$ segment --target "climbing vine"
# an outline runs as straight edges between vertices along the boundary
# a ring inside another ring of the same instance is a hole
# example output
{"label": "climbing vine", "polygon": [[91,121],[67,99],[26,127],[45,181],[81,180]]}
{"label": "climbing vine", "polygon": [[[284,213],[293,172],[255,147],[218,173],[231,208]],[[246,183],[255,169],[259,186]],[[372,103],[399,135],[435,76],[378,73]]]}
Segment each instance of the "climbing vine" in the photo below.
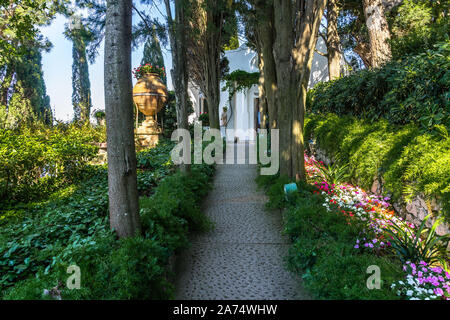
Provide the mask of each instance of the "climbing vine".
{"label": "climbing vine", "polygon": [[257,84],[260,76],[260,72],[255,72],[251,73],[238,69],[227,75],[223,78],[225,81],[225,85],[222,89],[222,91],[229,91],[231,98],[237,92],[242,91],[250,89],[253,85]]}
{"label": "climbing vine", "polygon": [[246,90],[250,89],[253,85],[258,84],[260,73],[256,72],[251,73],[238,69],[229,74],[225,75],[222,80],[225,80],[225,85],[222,89],[222,91],[228,91],[229,93],[228,104],[230,108],[231,113],[227,121],[227,125],[231,117],[233,110],[232,106],[231,101],[235,93]]}

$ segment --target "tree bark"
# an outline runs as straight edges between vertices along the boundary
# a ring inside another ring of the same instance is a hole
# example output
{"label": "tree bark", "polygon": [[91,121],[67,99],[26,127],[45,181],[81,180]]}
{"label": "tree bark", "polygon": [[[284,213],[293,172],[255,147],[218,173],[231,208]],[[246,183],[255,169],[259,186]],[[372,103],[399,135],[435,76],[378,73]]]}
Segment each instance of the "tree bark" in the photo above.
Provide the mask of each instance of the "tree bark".
{"label": "tree bark", "polygon": [[[259,66],[260,74],[258,81],[259,99],[259,105],[260,119],[260,123],[261,129],[267,129],[267,124],[268,120],[267,115],[267,100],[266,96],[267,96],[265,88],[264,66],[264,62],[261,50],[258,45]],[[255,123],[255,130],[256,128],[256,121]]]}
{"label": "tree bark", "polygon": [[363,0],[364,13],[368,30],[370,43],[371,61],[371,66],[376,68],[381,66],[391,59],[391,52],[390,45],[388,41],[390,38],[390,34],[384,11],[382,0]]}
{"label": "tree bark", "polygon": [[108,174],[110,225],[116,232],[119,237],[126,237],[133,236],[140,232],[141,228],[139,209],[137,185],[136,158],[133,124],[133,113],[131,67],[132,0],[107,0],[105,35],[105,97],[108,155]]}
{"label": "tree bark", "polygon": [[339,12],[339,8],[336,0],[328,0],[327,7],[327,43],[326,41],[327,49],[328,66],[329,74],[329,79],[332,80],[336,79],[340,77],[340,65],[341,59],[340,48],[340,39],[337,28],[337,23]]}
{"label": "tree bark", "polygon": [[354,49],[355,52],[359,55],[363,62],[366,68],[371,68],[372,66],[372,62],[370,49],[366,42],[361,42],[363,41],[359,42],[358,42]]}
{"label": "tree bark", "polygon": [[[173,70],[172,75],[175,92],[177,120],[178,129],[189,130],[188,119],[188,76],[186,60],[186,51],[187,47],[186,42],[186,24],[187,22],[185,9],[186,1],[184,0],[175,0],[175,21],[172,17],[169,0],[165,0],[167,14],[169,27],[169,37],[171,46]],[[190,173],[190,164],[184,163],[180,165],[180,171],[184,173]]]}
{"label": "tree bark", "polygon": [[274,0],[274,10],[276,37],[274,51],[276,66],[278,90],[277,94],[278,114],[278,127],[280,131],[280,174],[299,180],[306,180],[304,161],[304,145],[303,132],[307,89],[317,38],[320,23],[327,0],[315,0],[299,1],[294,4],[290,1]]}
{"label": "tree bark", "polygon": [[277,128],[277,107],[276,103],[277,83],[277,75],[274,55],[273,50],[275,42],[274,31],[275,27],[274,25],[273,4],[269,1],[256,1],[255,5],[258,19],[256,27],[257,39],[260,49],[263,62],[263,68],[262,72],[264,76],[264,85],[267,104],[269,123],[269,128],[273,129]]}
{"label": "tree bark", "polygon": [[14,72],[14,68],[10,66],[12,65],[7,65],[6,69],[7,67],[6,73],[0,88],[0,105],[7,106],[8,102],[8,97],[9,89],[10,89],[13,78]]}
{"label": "tree bark", "polygon": [[223,19],[223,14],[219,6],[221,0],[206,0],[209,8],[206,13],[206,24],[204,66],[206,81],[206,93],[205,93],[208,104],[208,110],[210,125],[211,129],[220,129],[219,115],[220,97],[220,66],[221,44],[221,30]]}

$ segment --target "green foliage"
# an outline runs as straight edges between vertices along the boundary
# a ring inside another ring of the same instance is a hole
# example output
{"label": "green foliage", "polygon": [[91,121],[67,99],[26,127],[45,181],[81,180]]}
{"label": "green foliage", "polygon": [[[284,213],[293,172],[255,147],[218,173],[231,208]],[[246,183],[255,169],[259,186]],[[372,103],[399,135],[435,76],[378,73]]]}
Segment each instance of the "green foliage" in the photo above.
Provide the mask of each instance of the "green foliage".
{"label": "green foliage", "polygon": [[366,189],[370,188],[375,178],[383,180],[384,192],[390,194],[395,201],[410,201],[414,196],[422,194],[427,198],[437,197],[443,203],[443,213],[449,220],[450,214],[450,139],[446,138],[446,130],[441,127],[438,128],[439,135],[428,133],[423,133],[414,125],[397,126],[389,124],[385,119],[372,123],[366,120],[361,120],[348,116],[339,117],[334,114],[321,115],[315,114],[309,116],[305,126],[305,136],[309,138],[315,136],[316,144],[330,156],[334,157],[339,154],[339,165],[348,165],[350,175],[355,183]]}
{"label": "green foliage", "polygon": [[[400,262],[386,257],[380,257],[369,254],[359,254],[353,247],[354,240],[362,231],[364,227],[360,221],[355,219],[349,220],[337,211],[328,212],[323,205],[324,200],[320,194],[314,194],[315,187],[301,182],[298,187],[299,191],[295,203],[287,207],[284,212],[285,232],[293,242],[286,261],[290,271],[302,274],[305,287],[318,299],[399,299],[390,288],[390,283],[403,279]],[[365,270],[372,265],[380,266],[382,277],[381,290],[369,290],[366,285],[368,275]],[[286,182],[265,179],[258,182],[267,187],[271,185],[272,192],[269,194],[270,202],[275,203],[283,196],[282,185]]]}
{"label": "green foliage", "polygon": [[449,41],[437,44],[434,49],[415,56],[408,57],[400,61],[393,61],[382,68],[369,71],[363,70],[355,74],[332,81],[317,84],[308,94],[308,108],[311,112],[324,113],[331,112],[341,115],[351,115],[372,120],[373,121],[385,118],[392,124],[400,124],[415,123],[421,126],[423,130],[432,131],[435,125],[443,125],[450,128],[450,117],[449,90],[448,85],[450,73],[450,61],[448,57],[450,52],[450,46]]}
{"label": "green foliage", "polygon": [[206,112],[204,112],[199,115],[198,120],[201,121],[204,126],[209,126],[209,114]]}
{"label": "green foliage", "polygon": [[225,76],[223,80],[225,80],[225,85],[222,89],[222,91],[237,92],[242,91],[246,89],[250,89],[253,85],[258,84],[259,76],[260,78],[260,73],[258,72],[251,73],[238,69]]}
{"label": "green foliage", "polygon": [[434,44],[440,41],[448,40],[449,26],[449,22],[445,12],[449,9],[448,3],[439,1],[417,0],[405,0],[402,4],[393,10],[390,14],[389,19],[391,27],[391,38],[390,42],[392,54],[394,59],[400,58],[406,55],[417,54],[421,53],[428,49],[432,49]]}
{"label": "green foliage", "polygon": [[82,172],[88,164],[97,154],[97,147],[91,144],[103,138],[102,132],[87,125],[83,126],[61,124],[52,128],[37,125],[31,128],[26,127],[14,130],[0,130],[0,181],[1,189],[0,194],[2,200],[27,201],[44,196],[64,184],[76,182],[82,176]]}
{"label": "green foliage", "polygon": [[[53,194],[48,201],[37,204],[32,203],[12,206],[8,218],[4,219],[0,233],[0,290],[3,299],[50,299],[43,295],[43,290],[52,288],[60,283],[62,299],[167,299],[172,297],[173,288],[170,282],[169,258],[177,251],[188,246],[188,232],[208,229],[210,224],[200,211],[200,203],[210,188],[210,180],[214,172],[214,167],[205,165],[193,165],[191,175],[172,174],[169,156],[171,142],[162,142],[156,147],[138,154],[140,166],[138,173],[139,189],[144,196],[140,199],[141,216],[144,235],[118,241],[110,230],[108,220],[108,189],[106,168],[99,166],[91,168],[83,181]],[[81,270],[81,290],[68,290],[64,285],[68,277],[67,266],[77,264]],[[144,189],[140,179],[153,182]]]}
{"label": "green foliage", "polygon": [[431,228],[426,228],[425,225],[431,215],[428,215],[423,219],[421,224],[414,233],[407,228],[405,228],[393,221],[391,228],[386,228],[385,231],[390,234],[392,238],[391,242],[393,251],[397,254],[402,261],[402,263],[406,263],[408,261],[416,263],[423,261],[429,264],[441,261],[445,262],[448,258],[447,248],[450,238],[450,234],[443,236],[436,236],[436,227],[443,222],[443,218],[437,219]]}
{"label": "green foliage", "polygon": [[340,166],[336,162],[332,164],[327,166],[320,166],[318,167],[322,174],[323,174],[325,181],[326,181],[331,185],[341,183],[345,181],[348,176],[347,169],[348,171],[348,165],[349,164]]}
{"label": "green foliage", "polygon": [[175,143],[169,140],[163,140],[159,142],[159,143],[157,148],[144,149],[137,154],[137,166],[139,169],[152,170],[156,170],[163,167],[169,166],[172,164],[170,158],[170,153],[173,148]]}
{"label": "green foliage", "polygon": [[2,14],[0,18],[0,27],[3,36],[0,39],[0,52],[3,52],[0,56],[0,65],[2,66],[18,56],[23,55],[23,50],[27,48],[20,44],[26,44],[29,46],[35,46],[43,42],[38,27],[44,25],[48,25],[54,17],[57,12],[61,10],[67,1],[31,0],[16,0],[6,1],[0,1],[0,9],[2,13],[6,12],[9,14]]}

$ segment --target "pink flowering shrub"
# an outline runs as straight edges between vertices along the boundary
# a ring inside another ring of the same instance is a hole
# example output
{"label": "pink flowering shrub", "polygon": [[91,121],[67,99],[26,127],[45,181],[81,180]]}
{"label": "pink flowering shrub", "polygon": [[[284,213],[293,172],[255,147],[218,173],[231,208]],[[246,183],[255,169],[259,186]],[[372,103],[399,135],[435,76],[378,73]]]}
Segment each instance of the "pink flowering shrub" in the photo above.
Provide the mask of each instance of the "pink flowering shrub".
{"label": "pink flowering shrub", "polygon": [[426,262],[422,261],[417,265],[408,261],[403,267],[403,269],[407,274],[405,281],[399,281],[391,285],[391,288],[397,289],[397,295],[406,297],[410,300],[442,300],[440,299],[450,300],[450,274],[440,267],[435,267],[429,266]]}
{"label": "pink flowering shrub", "polygon": [[[381,255],[388,249],[392,248],[392,242],[396,236],[408,237],[413,243],[416,239],[416,227],[412,224],[395,215],[389,202],[390,198],[369,194],[359,187],[345,183],[329,184],[323,172],[325,167],[323,163],[316,160],[313,156],[305,155],[305,166],[309,180],[318,190],[313,192],[320,194],[324,197],[323,206],[330,212],[335,212],[346,217],[349,225],[355,219],[364,222],[365,228],[356,240],[353,248],[359,252],[369,252]],[[418,267],[409,261],[403,269],[407,273],[406,280],[392,284],[392,288],[397,288],[397,294],[412,299],[446,299],[450,296],[449,281],[449,273],[444,271],[441,267],[430,267],[423,260]],[[420,237],[417,241],[419,246],[422,241]]]}

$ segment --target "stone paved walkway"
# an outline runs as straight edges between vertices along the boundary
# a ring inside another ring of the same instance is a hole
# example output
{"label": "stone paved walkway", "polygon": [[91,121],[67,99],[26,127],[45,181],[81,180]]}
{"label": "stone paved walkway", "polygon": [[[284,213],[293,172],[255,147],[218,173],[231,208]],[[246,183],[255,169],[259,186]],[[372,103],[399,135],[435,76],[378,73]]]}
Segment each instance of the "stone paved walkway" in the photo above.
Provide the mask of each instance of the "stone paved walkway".
{"label": "stone paved walkway", "polygon": [[289,242],[281,233],[282,229],[281,216],[279,212],[267,212],[264,208],[267,199],[262,191],[257,191],[255,180],[258,174],[256,165],[239,165],[227,164],[217,166],[213,189],[204,203],[204,213],[215,223],[215,229],[208,233],[199,235],[192,239],[192,246],[181,255],[177,261],[176,298],[181,300],[212,299],[274,299],[309,299],[301,286],[299,278],[286,271],[283,258],[287,253]]}

